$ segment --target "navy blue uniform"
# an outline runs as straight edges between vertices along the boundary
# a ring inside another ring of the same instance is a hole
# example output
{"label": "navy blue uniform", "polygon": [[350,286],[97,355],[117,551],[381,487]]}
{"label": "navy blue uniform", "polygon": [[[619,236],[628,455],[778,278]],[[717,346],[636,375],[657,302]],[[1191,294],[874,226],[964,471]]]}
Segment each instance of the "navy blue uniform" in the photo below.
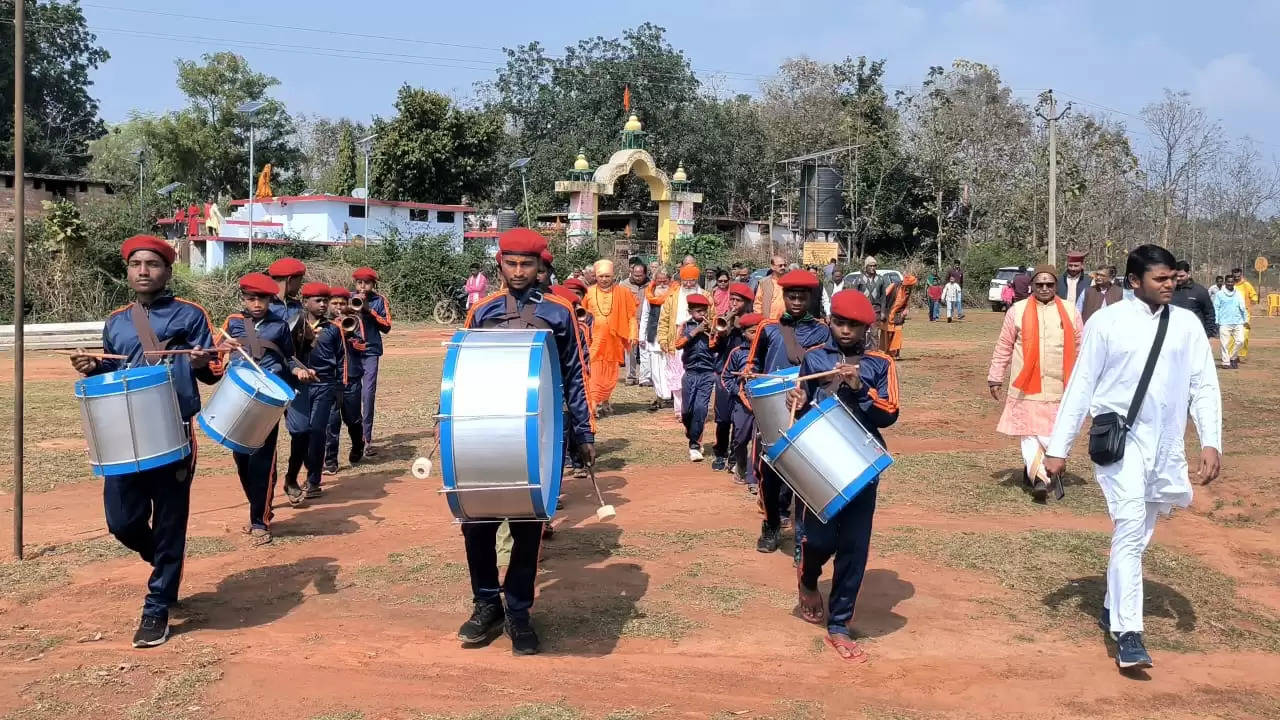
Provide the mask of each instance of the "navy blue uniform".
{"label": "navy blue uniform", "polygon": [[[752,368],[759,373],[772,373],[785,368],[798,366],[804,360],[804,350],[825,345],[831,338],[829,328],[809,317],[796,320],[785,314],[778,320],[761,323],[750,352]],[[790,510],[792,494],[779,475],[760,459],[763,449],[757,440],[755,455],[757,474],[760,480],[760,495],[765,511],[768,528],[775,530],[779,527],[784,510]],[[794,335],[795,345],[788,342],[788,335]]]}
{"label": "navy blue uniform", "polygon": [[[233,457],[241,484],[249,504],[250,527],[268,529],[272,515],[271,502],[277,482],[276,453],[278,425],[270,433],[261,447],[249,454],[233,452]],[[289,384],[295,385],[292,370],[302,366],[296,361],[292,333],[284,318],[269,309],[262,319],[255,322],[251,321],[260,342],[264,341],[274,346],[263,345],[253,358],[264,372],[275,374]],[[223,328],[225,333],[245,345],[246,351],[251,352],[246,332],[246,317],[239,312],[228,316]],[[249,364],[238,351],[230,355],[228,367]]]}
{"label": "navy blue uniform", "polygon": [[711,348],[709,335],[705,330],[695,333],[704,323],[690,319],[683,326],[676,341],[676,347],[681,350],[684,373],[682,380],[682,421],[685,427],[690,449],[700,450],[703,431],[715,382],[716,357]]}
{"label": "navy blue uniform", "polygon": [[362,313],[363,325],[366,348],[362,356],[362,388],[363,440],[366,445],[371,442],[376,400],[377,384],[380,358],[383,353],[383,335],[391,331],[391,313],[388,302],[385,297],[375,292],[371,291],[365,294],[365,307]]}
{"label": "navy blue uniform", "polygon": [[363,319],[356,313],[357,329],[351,333],[342,332],[342,341],[345,375],[339,382],[340,391],[335,392],[335,399],[329,412],[324,455],[324,463],[327,468],[336,469],[338,464],[339,437],[341,426],[346,424],[351,445],[348,460],[352,463],[358,462],[363,456],[364,443],[363,438],[362,393],[363,359],[367,345],[364,339]]}
{"label": "navy blue uniform", "polygon": [[729,352],[718,385],[723,388],[730,399],[732,423],[732,443],[730,447],[730,456],[736,471],[747,485],[756,486],[757,478],[754,465],[749,457],[751,445],[755,432],[754,416],[742,396],[742,382],[740,374],[748,368],[749,352],[749,344],[743,342]]}
{"label": "navy blue uniform", "polygon": [[[191,418],[200,410],[200,397],[196,382],[215,383],[218,375],[210,368],[192,369],[187,355],[173,355],[165,359],[171,366],[181,416],[185,423],[192,447],[189,457],[165,466],[134,474],[105,476],[103,489],[105,517],[108,529],[124,546],[137,553],[152,566],[142,613],[167,620],[169,607],[177,601],[185,553],[190,491],[197,459],[196,437],[191,431]],[[165,291],[147,307],[139,306],[160,345],[172,349],[211,348],[214,344],[209,318],[202,308]],[[127,355],[128,361],[102,360],[91,374],[101,374],[148,363],[131,315],[134,305],[116,310],[105,322],[102,338],[104,353]]]}
{"label": "navy blue uniform", "polygon": [[[834,554],[835,566],[829,601],[828,632],[849,635],[848,623],[853,616],[854,606],[864,575],[869,548],[878,484],[878,480],[872,482],[827,523],[823,523],[806,508],[799,544],[801,548],[801,582],[806,589],[815,590],[824,565]],[[808,352],[801,366],[801,375],[829,371],[841,363],[859,363],[861,386],[856,390],[830,377],[806,382],[809,399],[822,400],[835,391],[842,402],[883,447],[885,445],[879,429],[895,424],[899,414],[896,370],[894,362],[888,355],[875,351],[847,359],[833,341],[825,346]]]}
{"label": "navy blue uniform", "polygon": [[716,355],[716,381],[714,387],[714,398],[716,433],[714,452],[716,459],[724,459],[728,457],[731,435],[733,402],[732,395],[724,381],[725,368],[732,350],[746,342],[741,329],[733,327],[726,334],[717,336],[714,348]]}
{"label": "navy blue uniform", "polygon": [[341,329],[330,321],[311,318],[310,322],[315,338],[311,348],[302,362],[316,373],[316,382],[298,385],[297,395],[286,411],[286,425],[291,437],[290,455],[286,476],[287,487],[296,487],[299,470],[306,466],[308,484],[313,487],[320,487],[327,425],[342,380],[343,364]]}
{"label": "navy blue uniform", "polygon": [[[536,325],[528,325],[518,318],[506,324],[509,328],[544,327],[553,333],[560,362],[563,392],[569,412],[572,437],[576,443],[594,443],[581,361],[583,356],[573,309],[566,301],[551,295],[527,289],[523,291],[506,291],[493,294],[472,306],[465,324],[467,328],[496,327],[506,315],[506,296],[511,295],[518,311],[525,312],[529,303],[535,303],[532,315]],[[512,549],[505,580],[499,586],[495,540],[500,521],[466,522],[462,527],[473,594],[475,603],[501,603],[500,595],[505,595],[507,616],[515,622],[527,622],[533,599],[543,524],[538,522],[510,522]]]}

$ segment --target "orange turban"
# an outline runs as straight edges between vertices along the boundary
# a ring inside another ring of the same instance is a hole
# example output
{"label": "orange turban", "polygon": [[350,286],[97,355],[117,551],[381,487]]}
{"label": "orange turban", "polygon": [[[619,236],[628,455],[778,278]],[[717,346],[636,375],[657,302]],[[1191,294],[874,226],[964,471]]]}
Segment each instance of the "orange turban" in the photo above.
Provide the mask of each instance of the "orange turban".
{"label": "orange turban", "polygon": [[685,265],[680,268],[679,273],[679,278],[682,280],[697,280],[701,278],[701,270],[695,265]]}

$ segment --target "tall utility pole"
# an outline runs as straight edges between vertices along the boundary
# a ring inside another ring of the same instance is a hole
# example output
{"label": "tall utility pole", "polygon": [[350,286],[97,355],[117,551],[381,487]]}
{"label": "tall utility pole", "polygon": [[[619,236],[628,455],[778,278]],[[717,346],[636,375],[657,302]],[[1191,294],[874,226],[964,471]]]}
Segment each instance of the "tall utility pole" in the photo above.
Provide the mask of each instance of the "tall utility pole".
{"label": "tall utility pole", "polygon": [[363,222],[364,226],[362,235],[365,243],[368,244],[369,197],[371,192],[371,188],[369,164],[371,151],[373,142],[376,137],[376,133],[359,140],[357,144],[363,152],[364,158],[364,217]]}
{"label": "tall utility pole", "polygon": [[15,182],[14,187],[15,214],[14,247],[14,429],[13,471],[14,490],[13,501],[13,542],[14,556],[21,561],[23,557],[24,435],[24,358],[25,343],[24,320],[25,252],[24,241],[25,164],[24,160],[24,52],[25,3],[20,0],[14,3],[14,141],[13,145]]}
{"label": "tall utility pole", "polygon": [[1057,140],[1056,133],[1056,124],[1070,109],[1069,103],[1059,115],[1056,110],[1056,101],[1052,89],[1048,89],[1042,98],[1048,105],[1048,116],[1044,115],[1037,109],[1037,115],[1047,121],[1049,134],[1049,184],[1048,207],[1048,231],[1047,235],[1048,249],[1048,255],[1047,260],[1049,265],[1056,266],[1057,240],[1056,235],[1056,203],[1057,187],[1056,176],[1057,172],[1056,151]]}

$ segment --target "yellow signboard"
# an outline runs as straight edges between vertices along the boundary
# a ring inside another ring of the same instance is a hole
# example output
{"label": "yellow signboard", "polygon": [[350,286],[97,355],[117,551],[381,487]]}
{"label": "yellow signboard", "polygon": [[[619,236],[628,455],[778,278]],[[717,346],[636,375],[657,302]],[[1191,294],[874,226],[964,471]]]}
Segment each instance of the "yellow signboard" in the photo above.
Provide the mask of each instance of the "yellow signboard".
{"label": "yellow signboard", "polygon": [[823,266],[839,256],[839,246],[837,242],[828,242],[810,241],[803,244],[803,264],[807,266]]}
{"label": "yellow signboard", "polygon": [[1262,273],[1268,269],[1269,265],[1267,258],[1260,255],[1255,261],[1254,267],[1256,272]]}

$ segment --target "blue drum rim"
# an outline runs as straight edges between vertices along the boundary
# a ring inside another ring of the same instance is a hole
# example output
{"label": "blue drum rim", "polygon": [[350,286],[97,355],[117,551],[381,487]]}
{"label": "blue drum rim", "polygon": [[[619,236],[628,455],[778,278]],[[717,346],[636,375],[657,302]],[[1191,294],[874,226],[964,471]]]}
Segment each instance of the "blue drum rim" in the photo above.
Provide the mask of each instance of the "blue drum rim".
{"label": "blue drum rim", "polygon": [[[226,375],[233,383],[253,399],[275,407],[285,407],[291,402],[296,393],[286,382],[275,374],[270,372],[264,372],[260,374],[246,363],[235,363],[228,368]],[[283,400],[264,394],[241,378],[239,372],[232,372],[237,369],[264,378],[282,391],[284,396]]]}
{"label": "blue drum rim", "polygon": [[126,393],[124,378],[128,378],[128,391],[141,390],[162,385],[170,381],[170,371],[168,365],[156,365],[120,369],[107,373],[81,378],[75,382],[75,396],[79,398],[94,398]]}
{"label": "blue drum rim", "polygon": [[[454,470],[452,421],[448,417],[452,415],[453,395],[453,379],[456,369],[461,344],[469,331],[459,330],[451,337],[442,371],[442,382],[440,400],[440,413],[442,417],[440,423],[440,445],[443,486],[447,490],[457,490],[457,485]],[[446,491],[445,496],[451,512],[457,519],[465,519],[457,493]]]}
{"label": "blue drum rim", "polygon": [[[893,463],[892,457],[886,453],[878,458],[852,481],[844,486],[840,491],[822,510],[818,515],[819,519],[825,524],[829,521],[868,486]],[[856,492],[848,492],[850,488],[857,488]]]}
{"label": "blue drum rim", "polygon": [[92,475],[99,477],[134,474],[154,469],[177,462],[189,456],[191,444],[189,440],[182,447],[142,460],[113,463],[97,464],[91,463]]}
{"label": "blue drum rim", "polygon": [[220,445],[237,453],[244,454],[251,454],[262,446],[250,447],[235,442],[226,438],[226,436],[216,430],[206,422],[202,411],[196,417],[197,423],[204,432],[213,440]]}
{"label": "blue drum rim", "polygon": [[747,383],[746,390],[748,396],[758,398],[767,397],[789,391],[796,386],[794,381],[799,375],[799,367],[792,366],[770,374],[774,377],[755,378]]}

